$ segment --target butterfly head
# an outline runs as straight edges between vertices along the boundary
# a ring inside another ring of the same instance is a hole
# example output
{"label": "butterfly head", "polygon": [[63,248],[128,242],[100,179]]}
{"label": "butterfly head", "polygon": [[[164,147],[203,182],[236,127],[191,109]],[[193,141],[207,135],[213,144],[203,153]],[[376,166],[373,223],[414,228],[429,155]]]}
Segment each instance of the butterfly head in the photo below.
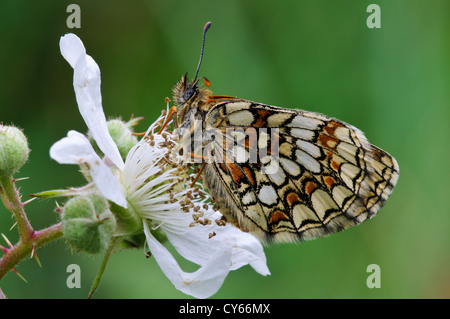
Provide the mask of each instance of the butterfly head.
{"label": "butterfly head", "polygon": [[[196,114],[201,107],[212,93],[208,89],[200,88],[199,84],[199,80],[189,81],[186,73],[181,79],[173,88],[173,98],[179,110],[181,111],[180,116],[180,121],[183,122],[185,115],[190,112]],[[205,82],[207,81],[205,78]]]}
{"label": "butterfly head", "polygon": [[173,88],[173,96],[174,100],[178,107],[183,108],[187,103],[191,103],[200,92],[198,81],[189,81],[187,77],[187,72]]}

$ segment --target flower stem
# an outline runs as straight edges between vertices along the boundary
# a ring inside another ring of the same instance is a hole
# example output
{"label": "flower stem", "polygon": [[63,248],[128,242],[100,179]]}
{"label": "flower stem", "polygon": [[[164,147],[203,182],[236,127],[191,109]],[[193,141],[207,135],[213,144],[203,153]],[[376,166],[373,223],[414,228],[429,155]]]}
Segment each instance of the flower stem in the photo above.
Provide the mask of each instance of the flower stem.
{"label": "flower stem", "polygon": [[20,262],[29,256],[33,252],[39,248],[52,241],[62,237],[62,228],[61,223],[59,223],[42,230],[35,231],[31,225],[26,215],[24,208],[25,203],[21,203],[20,195],[15,185],[15,181],[12,176],[0,174],[0,194],[6,208],[12,212],[16,220],[20,238],[19,242],[15,245],[8,248],[3,247],[4,254],[0,260],[0,279]]}
{"label": "flower stem", "polygon": [[24,206],[21,201],[19,193],[16,188],[13,177],[8,175],[0,175],[0,186],[2,189],[2,198],[7,209],[13,212],[14,216],[16,220],[20,237],[23,241],[33,236],[34,230],[29,222],[24,210]]}
{"label": "flower stem", "polygon": [[2,258],[0,260],[0,279],[8,272],[14,268],[18,263],[24,259],[29,256],[33,249],[37,250],[37,249],[54,240],[59,239],[62,235],[62,229],[61,222],[45,229],[33,232],[32,236],[31,236],[25,240],[21,239],[16,245],[6,251]]}
{"label": "flower stem", "polygon": [[100,266],[100,268],[94,281],[91,287],[88,297],[88,299],[90,299],[97,289],[99,285],[100,281],[105,269],[110,257],[114,251],[115,248],[120,239],[120,237],[113,237],[110,241],[104,257]]}

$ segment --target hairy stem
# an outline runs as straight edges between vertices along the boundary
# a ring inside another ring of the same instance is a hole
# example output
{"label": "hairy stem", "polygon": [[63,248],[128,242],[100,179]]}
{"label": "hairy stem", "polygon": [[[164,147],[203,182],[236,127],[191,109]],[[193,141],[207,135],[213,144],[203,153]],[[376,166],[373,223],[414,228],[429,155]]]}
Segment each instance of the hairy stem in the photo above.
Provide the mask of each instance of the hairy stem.
{"label": "hairy stem", "polygon": [[41,247],[54,240],[59,239],[62,235],[62,229],[61,222],[45,229],[37,231],[33,231],[32,235],[25,240],[21,239],[16,245],[6,251],[2,258],[0,260],[0,279],[7,273],[11,270],[21,261],[26,258],[30,256],[33,249],[36,250]]}
{"label": "hairy stem", "polygon": [[4,202],[5,207],[13,213],[16,220],[19,233],[21,240],[26,240],[33,235],[34,231],[28,219],[24,210],[24,206],[21,201],[19,193],[16,188],[13,177],[8,175],[6,176],[0,174],[0,186],[2,189],[2,198]]}
{"label": "hairy stem", "polygon": [[61,223],[59,223],[42,230],[35,231],[31,225],[26,215],[24,208],[24,203],[21,202],[20,195],[15,185],[15,181],[12,176],[0,175],[0,189],[1,197],[6,208],[12,212],[15,217],[20,238],[19,242],[10,248],[2,247],[4,254],[0,260],[0,279],[20,262],[29,256],[39,248],[52,241],[62,237],[62,228]]}

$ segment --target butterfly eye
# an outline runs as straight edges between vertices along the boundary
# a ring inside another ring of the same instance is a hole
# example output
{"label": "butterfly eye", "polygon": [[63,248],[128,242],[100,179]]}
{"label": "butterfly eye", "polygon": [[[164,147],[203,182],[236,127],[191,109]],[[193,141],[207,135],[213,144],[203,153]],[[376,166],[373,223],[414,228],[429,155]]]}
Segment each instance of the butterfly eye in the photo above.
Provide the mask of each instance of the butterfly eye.
{"label": "butterfly eye", "polygon": [[195,91],[194,88],[188,88],[185,92],[183,97],[185,101],[187,101],[193,96]]}

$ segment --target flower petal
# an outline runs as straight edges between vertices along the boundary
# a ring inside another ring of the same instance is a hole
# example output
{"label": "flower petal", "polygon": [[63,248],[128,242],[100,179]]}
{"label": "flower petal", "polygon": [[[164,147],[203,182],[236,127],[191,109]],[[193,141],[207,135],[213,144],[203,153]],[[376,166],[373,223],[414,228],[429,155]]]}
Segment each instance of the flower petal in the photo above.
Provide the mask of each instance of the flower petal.
{"label": "flower petal", "polygon": [[70,130],[66,137],[53,144],[50,150],[50,157],[56,161],[61,164],[79,164],[87,162],[87,158],[93,156],[94,152],[92,146],[84,135],[76,131]]}
{"label": "flower petal", "polygon": [[112,139],[108,130],[105,115],[103,111],[100,87],[101,82],[100,77],[100,69],[94,60],[87,54],[82,42],[75,34],[67,34],[60,39],[60,49],[63,56],[74,69],[74,78],[73,83],[79,110],[85,122],[102,152],[120,169],[123,169],[124,163],[121,157],[117,146]]}
{"label": "flower petal", "polygon": [[68,61],[72,68],[74,68],[78,60],[82,55],[86,55],[86,51],[82,42],[76,35],[70,33],[60,38],[60,51],[64,58]]}
{"label": "flower petal", "polygon": [[152,254],[163,272],[179,291],[198,298],[208,298],[217,292],[221,286],[230,269],[231,253],[231,249],[220,249],[210,258],[208,262],[195,272],[191,273],[187,273],[182,270],[175,259],[167,249],[158,241],[152,235],[146,222],[144,220],[144,230],[149,248]]}
{"label": "flower petal", "polygon": [[103,196],[108,199],[123,207],[127,207],[127,202],[125,197],[122,192],[118,179],[114,176],[111,170],[100,158],[95,152],[88,139],[82,134],[73,130],[68,132],[68,136],[60,140],[53,145],[50,150],[50,157],[61,164],[87,164],[89,168],[92,179]]}
{"label": "flower petal", "polygon": [[[160,225],[171,243],[183,257],[201,266],[207,263],[210,257],[225,246],[230,249],[232,253],[230,270],[235,270],[248,264],[253,267],[256,271],[262,275],[269,275],[270,273],[266,263],[266,259],[262,245],[253,235],[243,232],[237,228],[229,224],[222,226],[217,226],[214,220],[221,218],[221,214],[210,209],[204,216],[212,221],[211,226],[204,226],[199,224],[193,227],[188,226],[193,221],[191,215],[183,212],[179,213],[172,212],[170,218]],[[180,228],[180,222],[184,222],[186,231],[182,233],[178,231],[171,231],[171,219],[178,224],[176,229]],[[180,218],[175,218],[174,214],[185,216],[184,220]],[[214,232],[215,234],[212,238],[208,236]]]}

